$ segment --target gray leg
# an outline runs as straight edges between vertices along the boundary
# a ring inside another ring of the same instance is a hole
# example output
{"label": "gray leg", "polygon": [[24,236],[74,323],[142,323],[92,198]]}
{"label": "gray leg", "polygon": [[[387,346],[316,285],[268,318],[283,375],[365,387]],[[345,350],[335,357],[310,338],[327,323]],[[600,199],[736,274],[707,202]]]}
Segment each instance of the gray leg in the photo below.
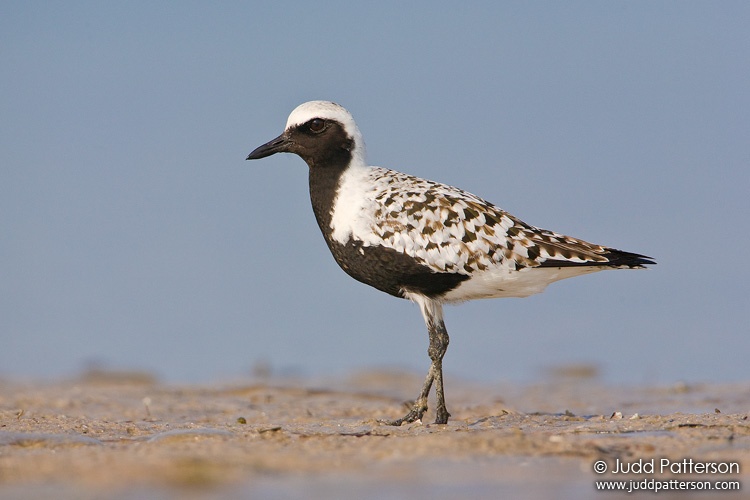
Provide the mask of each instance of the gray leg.
{"label": "gray leg", "polygon": [[436,387],[436,424],[446,424],[450,415],[447,410],[444,393],[442,367],[442,360],[448,348],[449,338],[442,316],[442,305],[438,301],[421,296],[415,296],[409,297],[419,304],[428,330],[429,342],[428,354],[432,362],[420,394],[409,413],[400,419],[385,422],[386,424],[399,426],[405,423],[410,423],[421,419],[426,411],[428,396],[434,380]]}
{"label": "gray leg", "polygon": [[430,372],[434,371],[434,375],[436,386],[436,418],[435,423],[440,424],[447,424],[450,415],[447,410],[445,400],[443,383],[442,364],[442,360],[447,350],[449,342],[449,337],[442,318],[438,322],[432,329],[428,323],[428,328],[430,339],[430,345],[428,352],[432,362]]}
{"label": "gray leg", "polygon": [[433,366],[431,366],[423,386],[422,391],[410,410],[404,417],[394,420],[387,420],[382,422],[388,425],[400,426],[404,423],[411,423],[421,419],[428,408],[427,402],[429,393],[435,376],[434,373]]}

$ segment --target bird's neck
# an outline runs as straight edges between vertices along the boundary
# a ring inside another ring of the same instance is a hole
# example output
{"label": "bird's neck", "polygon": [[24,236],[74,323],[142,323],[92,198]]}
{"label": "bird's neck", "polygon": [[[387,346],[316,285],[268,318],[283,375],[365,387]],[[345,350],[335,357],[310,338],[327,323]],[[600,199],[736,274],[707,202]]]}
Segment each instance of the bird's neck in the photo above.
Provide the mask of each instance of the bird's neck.
{"label": "bird's neck", "polygon": [[314,166],[310,166],[309,173],[309,184],[311,204],[318,224],[326,239],[329,245],[332,231],[331,223],[335,201],[341,181],[343,175],[349,167],[351,157],[345,160],[347,161],[328,162],[324,164],[318,163]]}

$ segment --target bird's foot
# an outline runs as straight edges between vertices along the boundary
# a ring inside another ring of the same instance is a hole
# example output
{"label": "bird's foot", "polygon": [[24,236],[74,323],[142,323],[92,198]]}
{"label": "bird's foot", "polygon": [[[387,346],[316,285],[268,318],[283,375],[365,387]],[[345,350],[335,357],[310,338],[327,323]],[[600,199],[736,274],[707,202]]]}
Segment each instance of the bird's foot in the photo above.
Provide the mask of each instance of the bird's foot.
{"label": "bird's foot", "polygon": [[444,404],[436,409],[436,417],[435,424],[447,424],[450,416]]}
{"label": "bird's foot", "polygon": [[[386,425],[396,426],[400,426],[405,423],[412,423],[418,420],[421,420],[428,407],[426,401],[427,400],[421,400],[416,401],[409,412],[403,417],[393,420],[381,420],[380,422]],[[447,416],[446,421],[447,423]]]}

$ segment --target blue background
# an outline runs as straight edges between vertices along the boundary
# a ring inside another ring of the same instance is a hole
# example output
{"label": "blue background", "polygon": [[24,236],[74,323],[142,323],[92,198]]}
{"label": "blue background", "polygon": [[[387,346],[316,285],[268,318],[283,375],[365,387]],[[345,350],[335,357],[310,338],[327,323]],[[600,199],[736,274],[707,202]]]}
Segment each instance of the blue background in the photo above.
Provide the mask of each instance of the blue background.
{"label": "blue background", "polygon": [[355,282],[338,269],[323,242],[309,206],[306,165],[296,156],[278,155],[260,162],[243,161],[252,149],[279,134],[291,109],[310,99],[333,99],[351,110],[367,141],[369,162],[454,185],[478,194],[531,224],[656,258],[658,266],[647,272],[612,271],[565,281],[532,298],[472,302],[445,310],[452,343],[445,360],[446,374],[477,380],[534,381],[550,367],[579,363],[599,365],[607,381],[629,383],[747,380],[750,341],[748,266],[750,195],[750,5],[746,2],[383,2],[368,7],[346,2],[26,2],[0,3],[0,376],[51,377],[73,375],[93,361],[111,369],[146,369],[169,381],[208,381],[243,376],[259,363],[268,363],[276,373],[341,374],[361,368],[387,366],[423,372],[427,367],[427,335],[417,307]]}

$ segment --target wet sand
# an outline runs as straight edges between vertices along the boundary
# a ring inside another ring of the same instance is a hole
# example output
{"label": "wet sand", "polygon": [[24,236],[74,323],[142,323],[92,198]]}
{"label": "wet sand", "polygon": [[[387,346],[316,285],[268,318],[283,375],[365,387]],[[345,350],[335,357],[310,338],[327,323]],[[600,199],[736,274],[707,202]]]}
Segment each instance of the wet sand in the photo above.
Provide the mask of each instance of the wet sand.
{"label": "wet sand", "polygon": [[[76,379],[53,383],[0,380],[0,498],[406,498],[601,498],[633,498],[625,493],[595,491],[595,480],[664,480],[739,481],[743,487],[750,483],[750,384],[722,385],[679,385],[664,387],[617,387],[601,385],[594,379],[558,376],[548,382],[525,386],[500,384],[482,386],[446,379],[446,395],[452,418],[447,426],[431,424],[434,414],[429,410],[425,421],[393,428],[376,419],[400,417],[422,381],[418,375],[393,371],[364,372],[340,378],[312,381],[266,378],[202,386],[165,385],[144,374],[94,372]],[[737,464],[740,473],[718,474],[611,474],[617,463],[647,463],[652,459],[685,465],[686,461]],[[689,496],[743,498],[744,492],[713,492]],[[684,499],[685,490],[660,493],[660,497]],[[610,470],[596,475],[592,468],[602,459]]]}

